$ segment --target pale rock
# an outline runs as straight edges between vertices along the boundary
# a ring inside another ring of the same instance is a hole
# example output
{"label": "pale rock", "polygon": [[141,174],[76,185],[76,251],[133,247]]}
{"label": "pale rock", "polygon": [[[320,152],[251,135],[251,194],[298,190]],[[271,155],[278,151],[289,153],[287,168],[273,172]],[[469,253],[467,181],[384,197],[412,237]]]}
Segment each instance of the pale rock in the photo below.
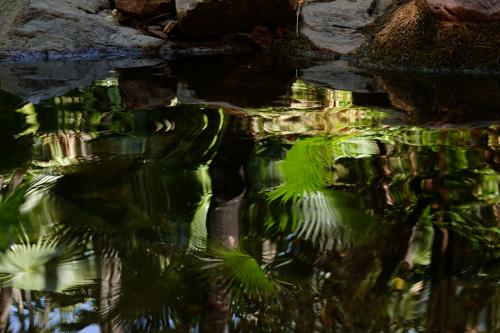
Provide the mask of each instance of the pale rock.
{"label": "pale rock", "polygon": [[374,22],[378,16],[384,14],[387,8],[392,5],[393,0],[336,0],[329,2],[307,2],[302,9],[302,14],[301,33],[309,39],[318,47],[339,54],[347,54],[354,51],[364,44],[368,39],[360,29]]}
{"label": "pale rock", "polygon": [[75,0],[53,0],[49,2],[34,0],[0,0],[0,23],[0,60],[25,60],[72,58],[85,59],[139,55],[154,53],[165,41],[145,35],[135,29],[121,26],[113,21],[108,1],[100,0],[85,1]]}
{"label": "pale rock", "polygon": [[439,18],[452,21],[460,21],[464,22],[471,21],[500,21],[500,0],[427,0],[429,7]]}

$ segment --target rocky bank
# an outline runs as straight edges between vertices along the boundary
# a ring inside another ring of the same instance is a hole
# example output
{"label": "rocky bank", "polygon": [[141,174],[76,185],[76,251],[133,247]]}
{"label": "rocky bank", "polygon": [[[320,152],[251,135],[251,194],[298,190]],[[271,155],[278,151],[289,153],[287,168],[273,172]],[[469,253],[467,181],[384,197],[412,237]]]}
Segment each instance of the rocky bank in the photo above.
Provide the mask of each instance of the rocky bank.
{"label": "rocky bank", "polygon": [[262,51],[269,53],[278,52],[312,58],[331,59],[346,55],[361,65],[385,67],[442,67],[471,68],[479,64],[491,68],[500,68],[500,0],[235,0],[91,0],[83,2],[78,0],[0,0],[0,61],[31,61],[39,59],[85,59],[160,56],[169,60],[191,56],[240,55]]}
{"label": "rocky bank", "polygon": [[55,0],[51,1],[27,0],[0,0],[0,5],[3,9],[0,15],[0,57],[7,61],[72,58],[77,59],[111,58],[156,55],[163,44],[167,44],[159,54],[167,58],[179,56],[233,54],[272,48],[286,40],[297,38],[294,31],[299,29],[303,37],[311,42],[293,44],[290,48],[304,48],[330,52],[331,56],[353,52],[369,39],[361,30],[372,23],[389,8],[393,0],[337,0],[324,2],[295,0],[139,0],[94,0],[83,2],[76,0]]}

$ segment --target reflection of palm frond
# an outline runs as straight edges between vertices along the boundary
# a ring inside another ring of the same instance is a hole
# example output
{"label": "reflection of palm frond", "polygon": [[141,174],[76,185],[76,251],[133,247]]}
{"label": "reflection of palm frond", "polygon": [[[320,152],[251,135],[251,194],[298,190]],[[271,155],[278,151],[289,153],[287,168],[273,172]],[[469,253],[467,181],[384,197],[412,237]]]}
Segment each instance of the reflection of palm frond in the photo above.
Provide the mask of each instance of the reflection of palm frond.
{"label": "reflection of palm frond", "polygon": [[[281,164],[281,171],[285,182],[273,190],[268,195],[268,201],[273,204],[278,204],[291,207],[292,218],[287,220],[292,222],[292,226],[285,226],[279,221],[279,229],[291,228],[300,238],[311,241],[322,249],[339,249],[348,245],[347,234],[347,229],[351,230],[357,223],[356,219],[363,218],[362,214],[346,207],[336,207],[342,199],[339,192],[327,189],[334,181],[335,159],[343,157],[361,157],[379,152],[377,146],[370,138],[358,138],[348,135],[332,138],[321,137],[305,139],[297,142],[288,152],[286,158]],[[276,219],[268,219],[267,224],[267,229],[274,229],[270,224],[276,224]]]}
{"label": "reflection of palm frond", "polygon": [[449,221],[444,224],[456,232],[465,236],[470,241],[470,245],[475,248],[497,252],[500,250],[500,229],[495,225],[485,225],[484,221],[487,220],[484,216],[488,212],[485,210],[478,214],[479,210],[473,205],[462,205],[464,206],[452,207],[448,213]]}
{"label": "reflection of palm frond", "polygon": [[20,228],[20,208],[25,200],[25,197],[30,186],[29,183],[31,177],[25,177],[24,171],[20,174],[16,173],[10,181],[10,184],[2,189],[0,186],[0,220],[2,223],[0,226],[0,249],[5,249],[12,240],[13,235]]}
{"label": "reflection of palm frond", "polygon": [[298,142],[288,151],[286,159],[281,164],[281,170],[286,182],[274,190],[268,196],[271,201],[279,200],[284,201],[299,199],[306,192],[318,190],[324,187],[327,180],[328,154],[325,138],[315,138]]}
{"label": "reflection of palm frond", "polygon": [[[64,290],[77,285],[87,284],[92,282],[95,275],[93,272],[91,263],[71,252],[71,245],[67,248],[63,249],[57,246],[55,240],[41,237],[36,243],[32,244],[25,234],[25,240],[21,243],[12,245],[9,249],[0,255],[0,276],[4,282],[20,289],[31,290]],[[53,280],[47,281],[48,272],[53,273]]]}
{"label": "reflection of palm frond", "polygon": [[0,248],[5,248],[8,244],[8,230],[11,229],[16,228],[19,221],[18,217],[19,215],[19,208],[24,200],[24,196],[28,187],[24,185],[17,188],[14,192],[9,195],[3,196],[5,197],[0,196],[0,221],[2,221],[2,225],[1,227],[3,232],[0,233]]}
{"label": "reflection of palm frond", "polygon": [[216,285],[228,291],[232,291],[234,296],[241,296],[261,300],[276,296],[279,289],[278,282],[272,278],[270,274],[265,270],[264,266],[259,265],[255,258],[235,248],[227,248],[221,247],[216,249],[208,250],[206,254],[202,259],[204,263],[202,267],[202,271],[205,276]]}
{"label": "reflection of palm frond", "polygon": [[312,241],[314,243],[318,244],[321,249],[326,249],[331,250],[335,245],[338,250],[346,243],[346,231],[339,214],[335,209],[330,198],[320,191],[305,194],[294,206],[295,215],[299,221],[297,229],[295,231],[299,238]]}
{"label": "reflection of palm frond", "polygon": [[[161,332],[173,330],[175,326],[185,323],[194,326],[196,306],[192,304],[199,304],[203,301],[200,293],[192,291],[203,288],[196,275],[191,273],[190,256],[186,256],[177,248],[173,248],[169,245],[159,246],[145,250],[137,246],[135,251],[130,251],[126,253],[120,253],[120,259],[115,258],[106,266],[114,272],[108,277],[119,276],[113,284],[106,284],[108,289],[107,294],[101,294],[104,306],[99,307],[99,315],[102,320],[111,322],[113,326],[120,327],[125,331],[142,332]],[[119,264],[119,268],[113,268],[113,263],[118,265],[118,260],[123,260],[123,265]]]}
{"label": "reflection of palm frond", "polygon": [[322,248],[332,248],[335,242],[334,235],[341,236],[343,232],[336,234],[340,229],[339,217],[331,202],[322,190],[327,185],[328,167],[332,162],[333,157],[328,146],[328,141],[324,138],[313,138],[297,142],[288,153],[286,158],[281,165],[285,183],[280,186],[269,194],[270,202],[279,201],[286,204],[291,204],[294,224],[294,232],[301,238],[317,243]]}

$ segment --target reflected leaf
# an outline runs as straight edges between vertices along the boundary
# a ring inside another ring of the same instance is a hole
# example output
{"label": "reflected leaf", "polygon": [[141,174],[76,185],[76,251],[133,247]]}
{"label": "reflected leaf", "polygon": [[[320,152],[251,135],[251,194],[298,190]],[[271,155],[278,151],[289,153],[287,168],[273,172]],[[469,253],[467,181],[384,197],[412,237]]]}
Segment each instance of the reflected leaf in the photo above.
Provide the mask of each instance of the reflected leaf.
{"label": "reflected leaf", "polygon": [[284,178],[284,183],[271,192],[268,196],[269,200],[273,201],[280,200],[285,201],[292,200],[296,200],[306,193],[313,191],[317,191],[325,187],[328,179],[327,168],[332,163],[331,158],[333,157],[327,146],[328,142],[323,138],[311,138],[313,139],[302,140],[296,143],[288,152],[285,160],[281,162],[280,168]]}
{"label": "reflected leaf", "polygon": [[[355,140],[349,141],[351,137],[339,138],[328,138],[321,137],[300,140],[289,150],[285,159],[280,165],[284,183],[268,193],[269,204],[277,203],[291,206],[292,218],[288,220],[293,222],[292,230],[299,238],[311,241],[322,249],[344,248],[350,244],[348,225],[355,227],[359,220],[367,222],[372,219],[367,215],[344,208],[339,210],[338,206],[344,199],[340,192],[326,189],[334,182],[335,158],[350,156],[361,157],[378,152],[378,148],[371,141]],[[276,220],[270,219],[267,224],[272,224]]]}
{"label": "reflected leaf", "polygon": [[[92,283],[95,277],[95,273],[90,264],[86,259],[80,259],[72,256],[68,256],[68,249],[62,249],[56,245],[56,241],[41,238],[34,244],[30,244],[28,239],[23,243],[11,245],[8,250],[0,255],[0,275],[5,283],[15,288],[27,290],[42,290],[61,291],[82,285]],[[50,282],[46,279],[50,277]]]}
{"label": "reflected leaf", "polygon": [[265,265],[260,265],[255,258],[236,248],[218,247],[219,248],[207,250],[206,254],[201,258],[203,262],[202,273],[206,277],[221,289],[231,291],[234,297],[248,297],[252,299],[264,300],[277,295],[278,291],[280,287],[277,281],[272,278]]}

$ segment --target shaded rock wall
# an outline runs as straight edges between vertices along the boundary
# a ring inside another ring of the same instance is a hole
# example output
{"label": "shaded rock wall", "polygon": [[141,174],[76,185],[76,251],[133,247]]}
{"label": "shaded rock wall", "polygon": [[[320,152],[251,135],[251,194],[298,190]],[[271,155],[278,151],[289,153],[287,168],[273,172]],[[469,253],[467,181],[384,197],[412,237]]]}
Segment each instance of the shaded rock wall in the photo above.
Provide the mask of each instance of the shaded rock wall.
{"label": "shaded rock wall", "polygon": [[201,37],[230,32],[241,32],[249,30],[253,27],[262,24],[272,26],[286,26],[295,23],[296,14],[297,0],[225,0],[221,1],[209,0],[176,0],[177,17],[179,21],[179,27],[183,36],[190,37]]}

